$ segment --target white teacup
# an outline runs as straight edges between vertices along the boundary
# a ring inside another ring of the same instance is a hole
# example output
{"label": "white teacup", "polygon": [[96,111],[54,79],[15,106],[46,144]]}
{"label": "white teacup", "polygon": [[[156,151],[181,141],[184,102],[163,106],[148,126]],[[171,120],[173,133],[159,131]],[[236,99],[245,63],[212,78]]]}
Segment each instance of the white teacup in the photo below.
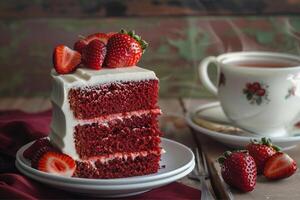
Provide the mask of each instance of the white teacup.
{"label": "white teacup", "polygon": [[[207,57],[199,64],[199,75],[202,83],[213,95],[217,96],[225,113],[232,123],[241,128],[263,136],[276,137],[287,136],[293,127],[300,112],[300,57],[287,54],[267,52],[234,52],[223,54],[217,57]],[[218,80],[217,87],[213,84],[208,76],[207,70],[211,63],[216,63],[218,70]]]}

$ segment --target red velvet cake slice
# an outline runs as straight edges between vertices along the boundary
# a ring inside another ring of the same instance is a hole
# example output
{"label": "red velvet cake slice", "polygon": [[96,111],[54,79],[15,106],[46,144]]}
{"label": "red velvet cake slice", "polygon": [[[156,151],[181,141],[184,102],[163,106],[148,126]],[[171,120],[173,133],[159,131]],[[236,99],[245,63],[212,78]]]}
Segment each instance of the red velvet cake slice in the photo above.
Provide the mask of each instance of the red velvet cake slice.
{"label": "red velvet cake slice", "polygon": [[64,153],[72,157],[76,162],[76,168],[74,176],[78,177],[95,178],[116,178],[150,174],[158,171],[161,153],[160,140],[161,132],[159,131],[157,118],[161,113],[157,104],[159,87],[157,78],[154,72],[134,66],[121,68],[95,70],[85,69],[77,69],[74,73],[61,75],[52,70],[53,84],[53,88],[51,97],[53,104],[53,117],[51,128],[50,141]]}

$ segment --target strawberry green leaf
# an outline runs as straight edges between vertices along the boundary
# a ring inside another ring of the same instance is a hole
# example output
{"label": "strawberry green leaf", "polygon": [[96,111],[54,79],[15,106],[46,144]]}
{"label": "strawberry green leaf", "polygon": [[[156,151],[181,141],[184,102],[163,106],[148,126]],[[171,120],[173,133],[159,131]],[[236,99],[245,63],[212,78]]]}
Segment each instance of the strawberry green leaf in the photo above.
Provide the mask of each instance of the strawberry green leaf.
{"label": "strawberry green leaf", "polygon": [[220,156],[217,160],[217,161],[221,166],[223,164],[226,159],[224,156]]}
{"label": "strawberry green leaf", "polygon": [[128,35],[134,39],[140,44],[144,54],[145,50],[149,45],[146,41],[141,38],[142,37],[134,33],[136,32],[133,30],[127,32],[126,30],[122,29],[121,29],[119,33],[123,34],[127,34]]}

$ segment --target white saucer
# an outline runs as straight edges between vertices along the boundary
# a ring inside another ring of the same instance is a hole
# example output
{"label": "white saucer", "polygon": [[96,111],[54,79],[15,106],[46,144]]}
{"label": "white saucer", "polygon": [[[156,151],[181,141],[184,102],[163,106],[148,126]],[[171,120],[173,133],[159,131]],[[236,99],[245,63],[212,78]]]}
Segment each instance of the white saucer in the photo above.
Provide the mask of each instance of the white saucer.
{"label": "white saucer", "polygon": [[[221,107],[219,102],[214,102],[198,106],[194,111],[190,111],[186,116],[186,120],[189,126],[190,126],[199,133],[207,135],[216,140],[228,146],[235,148],[239,148],[244,146],[249,143],[250,139],[254,138],[259,139],[263,136],[251,134],[253,133],[248,133],[244,131],[233,133],[227,133],[206,128],[197,124],[194,120],[195,115],[201,116],[203,119],[218,125],[228,125],[237,129],[234,125],[232,125],[226,117]],[[296,146],[300,141],[300,135],[292,135],[287,137],[271,137],[272,142],[277,145],[283,148],[291,148]],[[292,133],[295,134],[295,129]],[[300,129],[299,132],[300,134]]]}
{"label": "white saucer", "polygon": [[162,159],[160,165],[165,165],[165,168],[160,169],[158,173],[149,175],[126,178],[110,179],[97,179],[73,178],[64,177],[42,172],[31,167],[29,162],[23,157],[23,152],[30,144],[25,145],[17,152],[16,159],[16,167],[25,175],[40,182],[51,185],[60,189],[91,196],[106,197],[121,197],[139,194],[172,182],[177,180],[185,176],[192,171],[195,165],[193,152],[187,147],[174,141],[168,139],[162,138],[162,146],[166,151],[166,153],[162,155]]}

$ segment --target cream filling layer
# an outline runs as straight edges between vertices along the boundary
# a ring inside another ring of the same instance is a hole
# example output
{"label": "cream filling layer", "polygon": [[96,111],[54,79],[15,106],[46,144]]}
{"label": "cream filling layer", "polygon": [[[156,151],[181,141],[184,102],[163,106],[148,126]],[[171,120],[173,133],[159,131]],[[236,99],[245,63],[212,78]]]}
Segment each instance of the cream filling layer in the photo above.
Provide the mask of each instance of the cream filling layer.
{"label": "cream filling layer", "polygon": [[78,123],[78,124],[83,125],[83,124],[100,123],[106,123],[110,121],[117,120],[115,119],[123,120],[123,118],[130,118],[133,116],[140,116],[148,114],[162,114],[161,109],[157,108],[156,109],[144,110],[132,111],[130,112],[120,113],[105,115],[91,119],[77,119]]}
{"label": "cream filling layer", "polygon": [[84,162],[88,162],[92,164],[95,168],[95,163],[96,161],[100,161],[102,164],[106,164],[110,161],[116,159],[122,159],[126,160],[130,158],[133,160],[134,160],[138,157],[145,157],[149,155],[150,154],[160,155],[166,152],[164,151],[166,150],[162,149],[159,151],[145,151],[130,153],[116,153],[105,156],[95,156],[85,160],[79,159],[78,161]]}
{"label": "cream filling layer", "polygon": [[[68,122],[73,122],[71,127],[66,127],[64,121],[62,120],[58,121],[56,117],[56,123],[54,127],[52,123],[50,138],[53,143],[65,153],[69,155],[75,159],[79,159],[79,156],[76,151],[75,146],[73,142],[74,141],[74,137],[73,135],[75,126],[96,123],[106,126],[108,126],[108,122],[112,121],[117,119],[123,121],[125,117],[126,118],[130,118],[134,116],[138,117],[147,114],[161,114],[161,109],[157,108],[156,109],[144,110],[135,111],[123,113],[112,114],[92,119],[86,120],[80,120],[73,118],[74,119]],[[57,106],[53,106],[53,110],[54,114],[58,109]],[[71,133],[68,134],[69,128],[73,128],[71,129]],[[63,134],[66,130],[66,135],[63,135]],[[61,128],[61,127],[65,127],[65,128]],[[61,130],[65,129],[65,131]]]}

